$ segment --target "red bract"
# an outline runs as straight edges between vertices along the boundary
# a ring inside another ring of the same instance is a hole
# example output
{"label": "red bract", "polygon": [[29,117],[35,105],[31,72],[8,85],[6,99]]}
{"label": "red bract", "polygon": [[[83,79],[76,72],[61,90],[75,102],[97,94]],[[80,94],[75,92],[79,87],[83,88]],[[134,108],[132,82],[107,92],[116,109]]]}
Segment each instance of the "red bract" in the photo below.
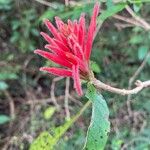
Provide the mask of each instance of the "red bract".
{"label": "red bract", "polygon": [[93,41],[94,39],[94,35],[96,28],[96,17],[98,16],[99,10],[99,5],[97,2],[94,7],[93,14],[91,18],[91,21],[88,30],[86,30],[85,19],[84,15],[81,15],[79,21],[75,20],[74,21],[68,20],[68,22],[66,25],[59,17],[55,17],[57,28],[55,28],[49,20],[45,20],[44,22],[47,27],[53,35],[53,37],[50,37],[47,33],[41,32],[41,34],[48,43],[48,44],[44,47],[50,51],[50,52],[45,51],[41,50],[38,49],[34,51],[35,53],[40,55],[47,59],[48,59],[64,67],[65,68],[58,68],[44,67],[40,68],[41,71],[45,71],[59,76],[72,77],[74,81],[74,87],[79,95],[82,95],[82,92],[80,78],[84,79],[88,79],[90,73],[89,62],[92,46]]}

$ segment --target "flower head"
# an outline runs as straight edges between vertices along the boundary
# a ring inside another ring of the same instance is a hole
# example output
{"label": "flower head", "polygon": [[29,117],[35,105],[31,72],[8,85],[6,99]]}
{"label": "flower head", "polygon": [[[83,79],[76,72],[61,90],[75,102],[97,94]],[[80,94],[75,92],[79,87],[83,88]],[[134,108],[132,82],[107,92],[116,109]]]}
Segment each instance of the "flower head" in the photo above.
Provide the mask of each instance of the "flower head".
{"label": "flower head", "polygon": [[100,4],[96,3],[93,10],[93,14],[91,18],[90,24],[88,29],[86,30],[85,20],[85,16],[82,14],[80,17],[79,21],[75,20],[73,22],[69,19],[67,23],[64,23],[59,17],[55,17],[57,28],[54,27],[52,23],[48,20],[43,21],[47,27],[50,31],[54,37],[50,37],[47,33],[41,32],[41,34],[48,43],[44,47],[50,51],[46,51],[38,49],[34,51],[35,53],[40,55],[45,58],[50,60],[58,64],[64,68],[44,67],[40,68],[41,71],[45,71],[59,76],[72,77],[74,81],[74,87],[79,95],[82,95],[82,92],[80,78],[84,79],[88,79],[90,71],[89,65],[89,61],[92,47],[92,44],[94,39],[94,35],[96,28],[96,17],[98,16],[99,10],[99,5]]}

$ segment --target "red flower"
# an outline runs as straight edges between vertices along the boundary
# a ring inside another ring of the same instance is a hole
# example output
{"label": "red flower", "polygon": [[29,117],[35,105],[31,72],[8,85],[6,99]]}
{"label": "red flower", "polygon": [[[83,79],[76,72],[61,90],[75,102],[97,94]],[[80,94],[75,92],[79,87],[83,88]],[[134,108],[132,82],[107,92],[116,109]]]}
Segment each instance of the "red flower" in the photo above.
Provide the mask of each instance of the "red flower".
{"label": "red flower", "polygon": [[55,28],[49,20],[45,20],[44,22],[47,27],[53,35],[53,38],[51,37],[47,34],[43,32],[41,32],[41,34],[48,43],[48,44],[44,47],[50,51],[50,52],[45,51],[41,50],[38,49],[33,52],[37,54],[38,54],[60,65],[65,67],[64,69],[60,68],[43,67],[39,69],[42,71],[45,71],[59,76],[72,77],[74,81],[74,87],[79,95],[82,95],[82,92],[80,78],[84,79],[88,79],[90,71],[89,64],[89,60],[91,52],[93,40],[94,40],[94,35],[96,28],[96,17],[98,16],[99,10],[99,5],[97,2],[94,7],[93,13],[90,24],[88,30],[86,30],[85,22],[85,18],[82,14],[79,20],[80,21],[74,20],[75,21],[68,20],[68,22],[66,25],[60,18],[56,17],[55,17],[57,28]]}

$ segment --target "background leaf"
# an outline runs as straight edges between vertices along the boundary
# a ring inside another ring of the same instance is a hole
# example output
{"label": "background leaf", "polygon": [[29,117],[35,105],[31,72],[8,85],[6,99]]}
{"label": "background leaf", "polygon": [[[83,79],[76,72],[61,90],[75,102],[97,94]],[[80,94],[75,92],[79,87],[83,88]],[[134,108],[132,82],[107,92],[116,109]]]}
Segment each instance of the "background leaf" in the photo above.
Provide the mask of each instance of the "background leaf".
{"label": "background leaf", "polygon": [[9,87],[8,86],[4,81],[0,81],[0,90],[5,90]]}
{"label": "background leaf", "polygon": [[121,3],[123,4],[118,4],[108,8],[107,10],[102,11],[101,15],[99,16],[98,20],[103,21],[104,21],[109,17],[110,17],[124,9],[126,5],[125,3]]}
{"label": "background leaf", "polygon": [[140,48],[139,46],[138,52],[138,56],[139,60],[145,59],[143,58],[145,57],[147,53],[149,48],[147,47],[149,46],[141,46]]}
{"label": "background leaf", "polygon": [[92,61],[90,61],[90,68],[91,68],[93,72],[98,73],[102,72],[101,71],[100,67],[99,66],[96,62]]}
{"label": "background leaf", "polygon": [[6,115],[0,114],[0,125],[5,123],[9,121],[10,119],[11,118]]}
{"label": "background leaf", "polygon": [[49,119],[51,118],[54,113],[55,113],[56,109],[55,107],[48,107],[44,112],[44,118],[48,120]]}

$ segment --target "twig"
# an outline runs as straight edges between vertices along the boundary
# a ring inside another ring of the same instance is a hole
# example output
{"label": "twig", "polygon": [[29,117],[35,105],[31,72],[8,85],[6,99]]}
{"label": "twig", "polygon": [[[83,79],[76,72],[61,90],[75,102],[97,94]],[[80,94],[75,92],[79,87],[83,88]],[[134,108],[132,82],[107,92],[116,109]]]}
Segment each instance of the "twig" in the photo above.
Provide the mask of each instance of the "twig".
{"label": "twig", "polygon": [[123,21],[124,21],[128,23],[132,24],[136,26],[143,27],[144,28],[142,24],[141,26],[141,22],[140,24],[137,20],[130,18],[119,15],[118,16],[117,14],[113,16],[113,18]]}
{"label": "twig", "polygon": [[120,149],[122,150],[124,150],[129,149],[127,148],[133,144],[135,143],[133,142],[140,141],[145,142],[150,144],[150,142],[149,138],[143,137],[139,137],[141,138],[134,138],[127,143],[123,145],[124,146]]}
{"label": "twig", "polygon": [[116,88],[106,84],[100,81],[95,78],[92,78],[90,81],[96,88],[101,89],[114,93],[122,95],[136,94],[141,91],[141,90],[145,88],[150,87],[150,80],[143,82],[142,82],[138,80],[137,81],[135,84],[136,84],[136,87],[133,89],[129,90]]}
{"label": "twig", "polygon": [[68,101],[69,95],[69,88],[70,82],[70,78],[68,78],[70,77],[66,78],[66,82],[65,95],[65,99],[64,103],[66,115],[66,120],[70,120],[70,114]]}
{"label": "twig", "polygon": [[115,25],[118,29],[119,30],[120,30],[124,28],[133,27],[135,25],[129,24],[125,23],[127,24],[119,23],[115,23]]}
{"label": "twig", "polygon": [[65,5],[68,6],[69,4],[69,0],[65,0]]}
{"label": "twig", "polygon": [[55,95],[55,83],[58,81],[62,80],[64,77],[57,77],[55,78],[54,78],[51,85],[51,90],[50,92],[51,96],[51,100],[52,98],[54,105],[55,103],[56,108],[59,109],[59,106],[56,100]]}
{"label": "twig", "polygon": [[57,9],[57,6],[51,3],[44,0],[33,0],[36,1],[44,5],[52,8]]}
{"label": "twig", "polygon": [[4,91],[6,98],[7,96],[7,98],[9,102],[10,112],[10,116],[12,120],[15,118],[15,106],[14,102],[12,98],[7,90]]}
{"label": "twig", "polygon": [[150,30],[150,24],[149,24],[143,19],[135,14],[133,10],[128,6],[126,6],[126,9],[128,12],[132,17],[133,18],[130,18],[118,15],[117,14],[113,16],[113,18],[123,21],[125,21],[126,22],[134,25],[137,26],[144,28],[146,30]]}
{"label": "twig", "polygon": [[143,25],[143,26],[145,30],[150,30],[150,25],[143,19],[136,15],[132,9],[128,6],[126,6],[126,9],[133,18]]}
{"label": "twig", "polygon": [[[45,98],[41,99],[34,100],[34,102],[35,106],[37,104],[44,104],[51,103],[54,101],[50,98],[43,99]],[[32,105],[33,101],[33,100],[29,99],[31,100],[25,101],[26,106],[27,105]],[[59,100],[63,100],[65,96],[63,95],[60,96],[55,99]]]}
{"label": "twig", "polygon": [[76,103],[80,106],[82,106],[82,105],[81,101],[80,101],[76,99],[71,95],[69,93],[69,99],[75,103]]}
{"label": "twig", "polygon": [[145,66],[148,59],[149,59],[150,55],[150,50],[145,57],[143,61],[136,71],[130,79],[129,82],[129,89],[131,89],[131,87],[136,78],[141,72]]}
{"label": "twig", "polygon": [[[147,61],[150,56],[150,50],[145,57],[142,63],[141,64],[130,79],[129,80],[129,84],[128,89],[130,90],[133,83],[137,77],[141,72],[145,66]],[[131,103],[130,102],[131,98],[131,94],[129,94],[127,98],[127,106],[129,115],[131,115]]]}

